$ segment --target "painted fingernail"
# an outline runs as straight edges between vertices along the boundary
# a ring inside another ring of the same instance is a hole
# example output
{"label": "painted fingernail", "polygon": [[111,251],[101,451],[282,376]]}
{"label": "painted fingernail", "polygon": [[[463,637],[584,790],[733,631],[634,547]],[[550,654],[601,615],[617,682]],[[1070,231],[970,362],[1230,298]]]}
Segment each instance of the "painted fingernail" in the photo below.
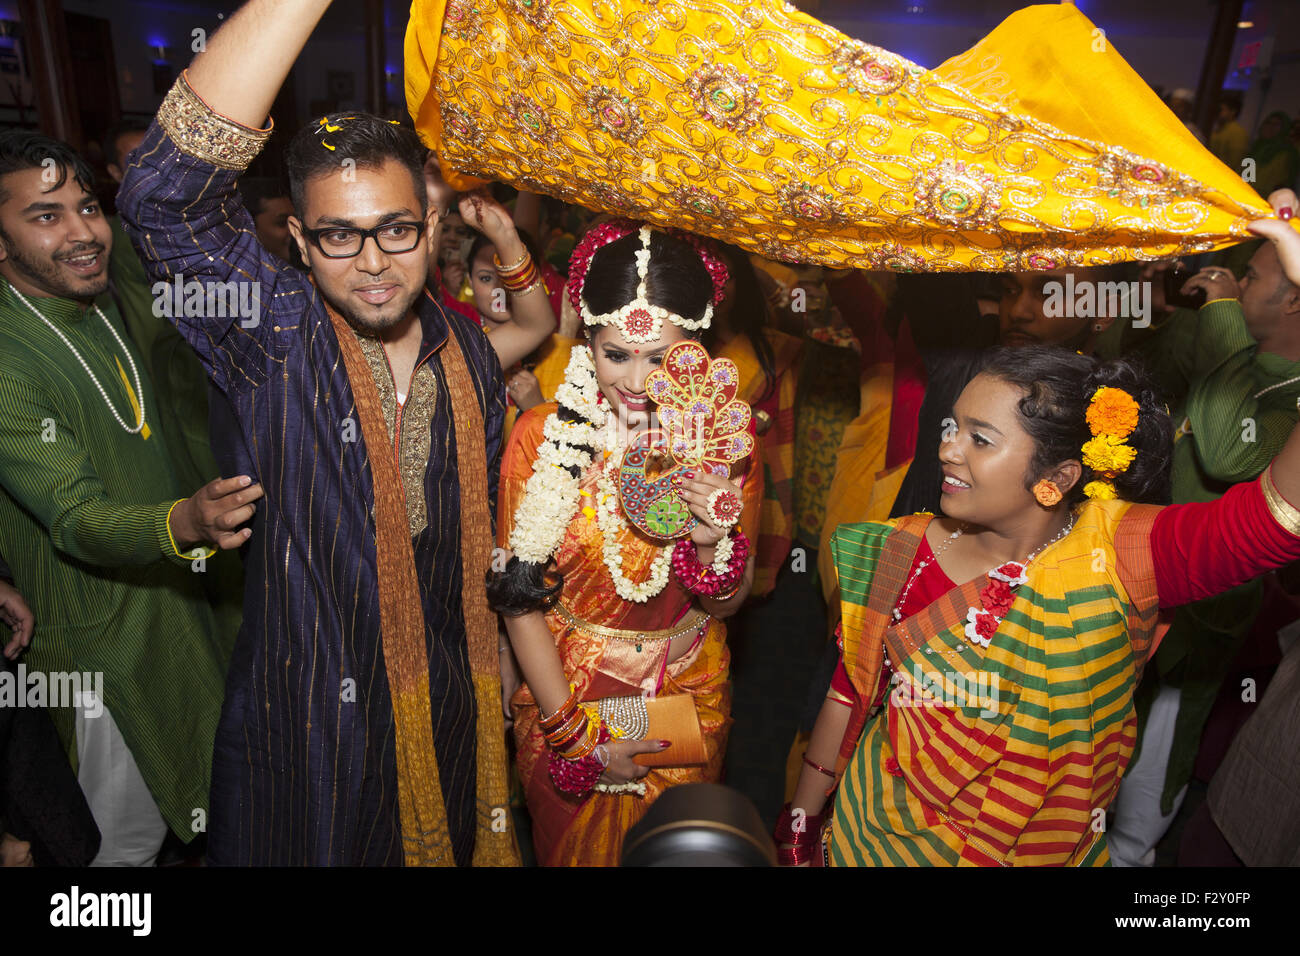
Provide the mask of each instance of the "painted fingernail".
{"label": "painted fingernail", "polygon": [[1282,220],[1288,220],[1292,218],[1293,214],[1291,207],[1283,207],[1278,210],[1278,217]]}
{"label": "painted fingernail", "polygon": [[671,742],[667,740],[662,740],[662,739],[658,741],[660,749],[666,749],[671,746]]}

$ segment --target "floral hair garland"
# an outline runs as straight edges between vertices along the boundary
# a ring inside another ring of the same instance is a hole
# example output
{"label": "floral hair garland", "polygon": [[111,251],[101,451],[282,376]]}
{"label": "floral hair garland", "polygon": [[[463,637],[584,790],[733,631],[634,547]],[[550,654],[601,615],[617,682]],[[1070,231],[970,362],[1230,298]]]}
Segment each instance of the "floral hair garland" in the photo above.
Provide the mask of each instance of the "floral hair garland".
{"label": "floral hair garland", "polygon": [[[691,331],[709,327],[715,305],[721,302],[728,275],[727,267],[705,240],[691,234],[672,232],[676,237],[691,244],[696,250],[710,275],[714,288],[713,295],[700,319],[692,320],[650,303],[647,296],[647,285],[652,229],[624,218],[600,224],[589,231],[570,256],[569,284],[570,303],[588,326],[614,325],[628,342],[641,345],[658,339],[665,319]],[[638,233],[641,245],[636,254],[638,284],[636,298],[618,309],[597,315],[585,303],[584,288],[591,260],[599,249],[634,232]]]}
{"label": "floral hair garland", "polygon": [[1137,450],[1125,442],[1138,425],[1140,405],[1127,391],[1111,387],[1101,387],[1094,393],[1086,413],[1086,419],[1093,437],[1082,446],[1082,463],[1100,477],[1084,486],[1086,497],[1099,500],[1114,500],[1119,495],[1111,479],[1127,470],[1136,458]]}

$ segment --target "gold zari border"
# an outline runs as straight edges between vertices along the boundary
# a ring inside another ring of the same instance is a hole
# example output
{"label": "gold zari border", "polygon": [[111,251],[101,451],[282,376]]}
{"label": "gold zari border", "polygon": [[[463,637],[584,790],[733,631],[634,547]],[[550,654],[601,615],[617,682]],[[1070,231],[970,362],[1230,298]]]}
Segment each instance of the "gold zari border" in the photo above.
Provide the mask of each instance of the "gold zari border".
{"label": "gold zari border", "polygon": [[182,152],[223,169],[243,171],[259,153],[272,132],[272,127],[256,130],[235,122],[212,110],[191,88],[184,71],[168,93],[158,111],[158,122],[169,137]]}

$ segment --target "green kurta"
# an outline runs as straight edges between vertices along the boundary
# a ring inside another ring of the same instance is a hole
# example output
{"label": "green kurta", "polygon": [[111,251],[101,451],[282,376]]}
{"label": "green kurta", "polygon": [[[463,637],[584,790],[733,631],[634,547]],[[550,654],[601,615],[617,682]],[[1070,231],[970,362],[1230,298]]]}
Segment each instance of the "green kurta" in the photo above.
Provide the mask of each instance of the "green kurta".
{"label": "green kurta", "polygon": [[[145,358],[142,379],[147,369],[158,410],[157,417],[150,419],[154,432],[163,433],[182,495],[187,496],[221,475],[213,454],[209,432],[208,377],[191,346],[167,317],[154,315],[153,286],[117,215],[109,220],[114,233],[109,268],[122,319],[139,354]],[[216,608],[222,633],[237,634],[241,619],[243,588],[242,565],[237,551],[221,552],[209,560],[203,581],[208,597]]]}
{"label": "green kurta", "polygon": [[[1175,503],[1214,500],[1232,484],[1255,479],[1281,450],[1298,418],[1296,402],[1300,392],[1300,364],[1277,354],[1261,352],[1249,332],[1237,300],[1217,300],[1194,312],[1180,310],[1139,349],[1175,405],[1172,418],[1179,430],[1173,456],[1172,499]],[[1154,661],[1162,682],[1181,688],[1181,699],[1162,802],[1163,812],[1170,812],[1174,796],[1191,777],[1202,731],[1229,666],[1253,624],[1263,592],[1257,580],[1216,597],[1178,609],[1172,626]],[[1141,692],[1138,710],[1143,721],[1154,690],[1148,683]]]}
{"label": "green kurta", "polygon": [[[166,526],[171,505],[192,493],[179,485],[161,430],[151,425],[149,438],[125,432],[68,346],[0,281],[0,549],[36,618],[35,635],[25,658],[28,671],[101,672],[104,699],[169,826],[183,839],[191,839],[206,814],[213,737],[234,633],[219,633],[199,575],[188,558],[176,554]],[[131,364],[105,323],[72,299],[27,298],[72,341],[125,422],[136,424],[130,393],[118,370],[118,361],[131,380]],[[146,423],[158,423],[159,412],[147,374],[108,296],[97,303],[121,336],[140,374]],[[60,733],[73,751],[71,711],[60,711]]]}

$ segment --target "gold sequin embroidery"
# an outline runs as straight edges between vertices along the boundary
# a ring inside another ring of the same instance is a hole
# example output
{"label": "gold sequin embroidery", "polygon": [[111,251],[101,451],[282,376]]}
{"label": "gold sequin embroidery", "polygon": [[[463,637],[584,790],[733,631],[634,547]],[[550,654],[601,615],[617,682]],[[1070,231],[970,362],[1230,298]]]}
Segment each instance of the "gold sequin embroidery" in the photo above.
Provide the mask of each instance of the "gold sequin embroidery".
{"label": "gold sequin embroidery", "polygon": [[[431,422],[436,407],[437,389],[433,372],[427,362],[416,368],[402,409],[398,467],[402,478],[409,529],[413,539],[428,526],[425,478],[431,447]],[[396,442],[397,401],[395,387],[387,357],[381,342],[369,336],[357,335],[358,339],[379,392],[384,413],[390,445],[383,453],[391,453],[392,443]],[[371,448],[371,455],[380,452]]]}
{"label": "gold sequin embroidery", "polygon": [[191,89],[184,71],[168,93],[158,111],[158,123],[181,151],[220,168],[243,171],[261,150],[272,131],[272,126],[262,130],[252,129],[216,113]]}
{"label": "gold sequin embroidery", "polygon": [[[1081,266],[1191,254],[1247,238],[1246,223],[1261,214],[1222,178],[1214,186],[1117,145],[1077,137],[1023,111],[997,58],[975,54],[945,75],[849,37],[777,0],[684,0],[598,4],[527,0],[455,0],[442,21],[432,0],[415,0],[407,46],[411,112],[420,116],[427,96],[441,123],[438,146],[444,169],[547,193],[567,201],[716,237],[770,258],[867,269],[1004,271]],[[419,56],[421,24],[443,23],[435,62],[422,65]]]}

